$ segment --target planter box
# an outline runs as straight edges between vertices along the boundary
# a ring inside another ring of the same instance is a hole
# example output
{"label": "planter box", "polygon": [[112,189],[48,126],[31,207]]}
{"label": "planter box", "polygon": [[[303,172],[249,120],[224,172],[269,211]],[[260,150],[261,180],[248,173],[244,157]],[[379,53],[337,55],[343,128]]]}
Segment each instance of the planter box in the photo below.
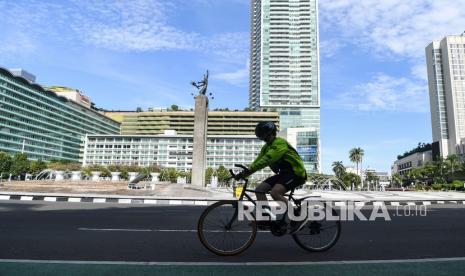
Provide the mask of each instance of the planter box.
{"label": "planter box", "polygon": [[119,177],[121,173],[119,172],[111,172],[111,181],[115,182],[120,180],[120,177]]}
{"label": "planter box", "polygon": [[72,175],[71,180],[74,181],[80,181],[81,179],[81,171],[72,171]]}
{"label": "planter box", "polygon": [[91,173],[92,175],[91,180],[94,181],[99,181],[100,179],[101,172],[99,171],[92,171]]}

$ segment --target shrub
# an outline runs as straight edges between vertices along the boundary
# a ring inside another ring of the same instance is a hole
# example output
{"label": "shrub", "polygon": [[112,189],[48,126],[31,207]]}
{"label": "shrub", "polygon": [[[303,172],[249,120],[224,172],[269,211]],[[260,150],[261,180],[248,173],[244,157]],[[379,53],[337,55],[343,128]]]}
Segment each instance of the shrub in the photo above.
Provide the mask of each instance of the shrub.
{"label": "shrub", "polygon": [[161,181],[168,181],[172,183],[176,183],[177,181],[177,177],[179,176],[179,172],[174,168],[165,168],[161,170],[160,175],[159,177]]}
{"label": "shrub", "polygon": [[453,188],[452,184],[448,183],[443,183],[442,185],[442,189],[447,191],[453,189]]}
{"label": "shrub", "polygon": [[442,184],[438,183],[435,183],[431,185],[431,188],[436,191],[441,190],[442,188]]}
{"label": "shrub", "polygon": [[99,176],[104,177],[111,177],[111,172],[108,168],[104,167],[100,167],[102,168],[100,169],[101,175]]}
{"label": "shrub", "polygon": [[462,181],[456,180],[451,183],[452,187],[456,190],[464,190],[464,182]]}

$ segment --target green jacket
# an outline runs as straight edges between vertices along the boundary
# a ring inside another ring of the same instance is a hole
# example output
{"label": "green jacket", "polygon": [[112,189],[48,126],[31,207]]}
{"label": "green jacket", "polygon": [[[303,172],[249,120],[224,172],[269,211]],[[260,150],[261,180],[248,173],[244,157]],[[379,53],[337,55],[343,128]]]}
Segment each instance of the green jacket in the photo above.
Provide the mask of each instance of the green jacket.
{"label": "green jacket", "polygon": [[265,144],[262,148],[259,154],[255,160],[249,167],[250,172],[251,174],[268,166],[276,173],[279,171],[283,172],[287,168],[292,169],[294,174],[303,178],[306,178],[306,171],[304,166],[303,161],[295,149],[284,139],[280,137],[276,137],[271,144]]}

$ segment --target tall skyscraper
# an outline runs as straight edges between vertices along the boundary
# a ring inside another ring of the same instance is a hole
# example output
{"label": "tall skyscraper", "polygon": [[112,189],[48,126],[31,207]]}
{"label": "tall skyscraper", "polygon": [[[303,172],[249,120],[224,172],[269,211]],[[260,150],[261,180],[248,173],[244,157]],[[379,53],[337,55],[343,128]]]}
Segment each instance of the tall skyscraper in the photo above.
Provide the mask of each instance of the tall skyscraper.
{"label": "tall skyscraper", "polygon": [[426,47],[426,55],[428,75],[431,117],[433,141],[433,158],[437,158],[437,156],[446,157],[452,154],[457,154],[464,158],[465,146],[465,31],[462,35],[454,36],[448,36],[439,41],[434,41]]}
{"label": "tall skyscraper", "polygon": [[284,130],[288,128],[302,128],[306,133],[300,133],[299,137],[312,137],[297,149],[301,155],[305,155],[305,164],[308,172],[320,172],[320,149],[319,145],[320,119],[319,64],[318,41],[318,0],[252,0],[251,34],[251,52],[249,106],[252,110],[272,111],[277,110],[280,114],[280,129]]}

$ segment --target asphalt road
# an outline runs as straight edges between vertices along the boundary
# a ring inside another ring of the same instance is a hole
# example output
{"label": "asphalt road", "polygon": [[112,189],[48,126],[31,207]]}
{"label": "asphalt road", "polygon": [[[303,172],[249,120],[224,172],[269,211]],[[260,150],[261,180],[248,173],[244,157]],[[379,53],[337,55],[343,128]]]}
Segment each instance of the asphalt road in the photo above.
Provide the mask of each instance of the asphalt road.
{"label": "asphalt road", "polygon": [[[390,209],[392,221],[365,221],[343,222],[342,233],[338,243],[330,251],[319,253],[310,253],[300,249],[290,236],[275,237],[268,233],[258,233],[255,243],[245,252],[238,256],[230,257],[220,257],[209,252],[200,244],[195,231],[198,217],[205,207],[189,206],[153,206],[139,205],[45,202],[0,201],[0,259],[59,260],[162,262],[280,262],[360,260],[376,260],[465,257],[465,207],[461,205],[428,206],[427,215],[405,216],[394,216],[395,209]],[[125,229],[129,231],[87,230],[84,229]]]}

